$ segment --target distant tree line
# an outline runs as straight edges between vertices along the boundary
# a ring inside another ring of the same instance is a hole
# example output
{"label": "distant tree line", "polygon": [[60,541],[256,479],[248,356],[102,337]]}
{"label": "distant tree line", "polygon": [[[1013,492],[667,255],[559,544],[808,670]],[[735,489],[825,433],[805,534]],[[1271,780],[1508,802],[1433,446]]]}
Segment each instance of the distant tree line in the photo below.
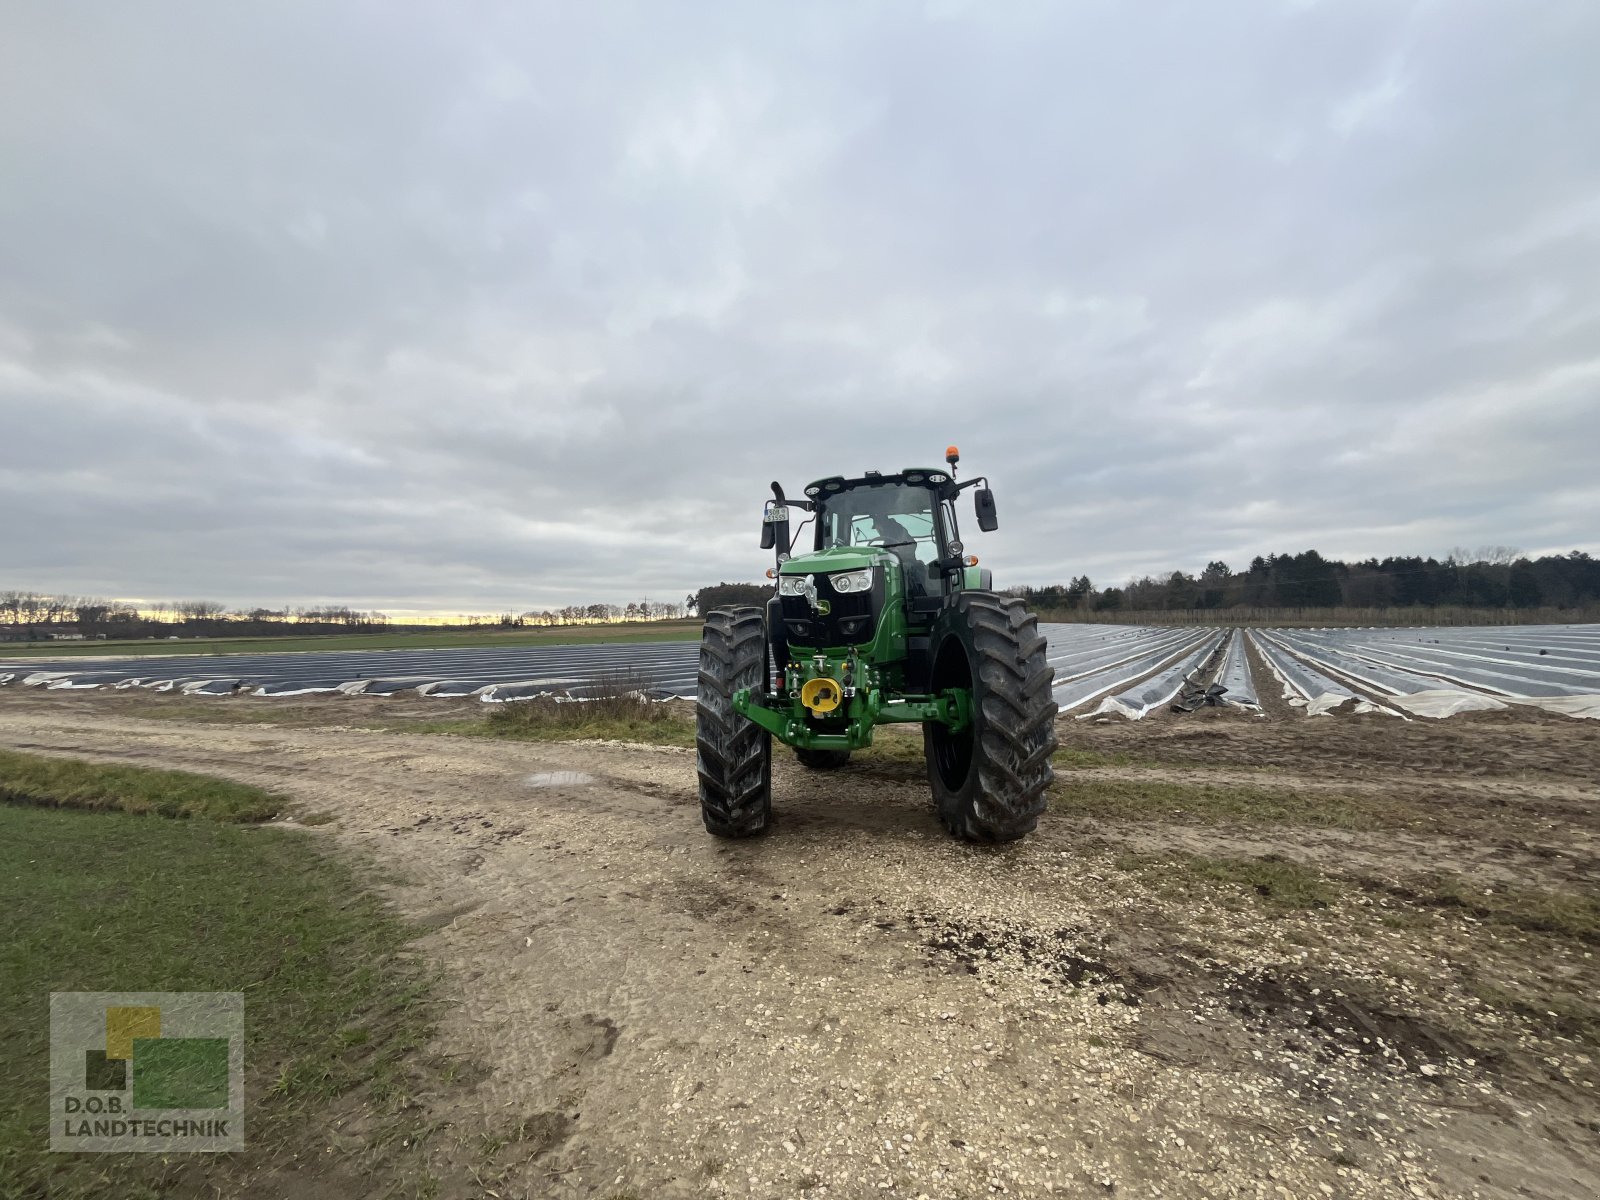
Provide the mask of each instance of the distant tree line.
{"label": "distant tree line", "polygon": [[159,637],[262,636],[327,632],[370,632],[390,628],[386,614],[333,606],[232,610],[219,602],[200,600],[167,601],[140,607],[125,602],[11,590],[0,592],[0,640],[45,640],[61,637],[132,639]]}
{"label": "distant tree line", "polygon": [[1135,579],[1119,587],[1096,588],[1086,574],[1063,584],[1010,589],[1039,611],[1179,611],[1242,608],[1390,608],[1449,607],[1476,609],[1582,609],[1600,604],[1600,561],[1581,551],[1530,559],[1502,546],[1474,552],[1456,550],[1444,558],[1392,557],[1348,563],[1322,557],[1316,550],[1254,558],[1245,572],[1235,572],[1225,562],[1212,561],[1196,576],[1181,571]]}
{"label": "distant tree line", "polygon": [[495,624],[508,628],[532,626],[536,627],[580,624],[681,619],[694,605],[695,596],[689,595],[681,602],[663,602],[644,599],[622,605],[608,604],[572,605],[556,610],[527,611],[519,614],[504,613],[495,618],[466,617],[467,624]]}
{"label": "distant tree line", "polygon": [[[438,628],[397,624],[386,614],[333,606],[233,609],[212,600],[177,600],[139,606],[127,602],[11,590],[0,592],[0,641],[54,640],[63,638],[124,639],[215,637],[263,637],[328,633],[375,632],[411,628]],[[695,604],[691,594],[679,602],[662,602],[645,599],[623,605],[607,604],[571,605],[559,609],[463,616],[456,625],[509,628],[630,621],[679,619]]]}

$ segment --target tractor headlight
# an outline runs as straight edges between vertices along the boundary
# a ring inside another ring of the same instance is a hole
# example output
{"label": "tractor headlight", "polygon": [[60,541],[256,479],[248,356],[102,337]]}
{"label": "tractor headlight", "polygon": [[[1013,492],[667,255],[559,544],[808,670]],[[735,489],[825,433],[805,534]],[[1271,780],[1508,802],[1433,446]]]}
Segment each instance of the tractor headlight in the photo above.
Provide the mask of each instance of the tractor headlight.
{"label": "tractor headlight", "polygon": [[783,596],[800,596],[805,594],[808,577],[803,575],[780,575],[778,587],[779,594]]}
{"label": "tractor headlight", "polygon": [[830,582],[836,594],[847,594],[870,591],[872,584],[872,569],[867,569],[838,573],[829,576]]}

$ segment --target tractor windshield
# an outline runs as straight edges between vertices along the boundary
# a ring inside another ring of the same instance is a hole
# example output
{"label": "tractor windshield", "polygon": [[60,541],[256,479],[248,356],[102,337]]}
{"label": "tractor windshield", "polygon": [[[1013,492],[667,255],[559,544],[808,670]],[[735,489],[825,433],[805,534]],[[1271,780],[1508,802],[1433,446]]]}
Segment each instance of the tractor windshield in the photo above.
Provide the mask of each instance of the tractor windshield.
{"label": "tractor windshield", "polygon": [[892,550],[902,561],[911,594],[924,594],[937,589],[937,577],[931,565],[940,557],[934,509],[936,493],[925,487],[888,483],[857,486],[828,497],[819,518],[818,547],[876,546]]}

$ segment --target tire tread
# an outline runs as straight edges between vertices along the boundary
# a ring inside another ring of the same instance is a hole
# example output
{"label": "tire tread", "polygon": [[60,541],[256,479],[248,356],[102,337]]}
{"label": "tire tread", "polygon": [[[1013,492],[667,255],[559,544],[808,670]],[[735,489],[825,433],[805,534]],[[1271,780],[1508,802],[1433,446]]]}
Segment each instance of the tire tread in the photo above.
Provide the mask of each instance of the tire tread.
{"label": "tire tread", "polygon": [[966,591],[956,599],[957,620],[965,620],[971,639],[975,717],[976,725],[972,769],[978,784],[956,793],[943,788],[930,762],[939,816],[952,834],[976,842],[1013,841],[1034,830],[1048,802],[1047,792],[1054,780],[1052,757],[1057,745],[1054,722],[1059,711],[1052,693],[1053,671],[1047,660],[1047,640],[1038,631],[1037,620],[1022,600],[1004,598],[988,592]]}
{"label": "tire tread", "polygon": [[764,688],[766,681],[766,634],[762,609],[730,608],[708,612],[703,628],[698,677],[696,762],[702,818],[708,831],[722,837],[749,837],[766,830],[771,818],[771,740],[769,732],[732,709],[732,694],[746,688]]}

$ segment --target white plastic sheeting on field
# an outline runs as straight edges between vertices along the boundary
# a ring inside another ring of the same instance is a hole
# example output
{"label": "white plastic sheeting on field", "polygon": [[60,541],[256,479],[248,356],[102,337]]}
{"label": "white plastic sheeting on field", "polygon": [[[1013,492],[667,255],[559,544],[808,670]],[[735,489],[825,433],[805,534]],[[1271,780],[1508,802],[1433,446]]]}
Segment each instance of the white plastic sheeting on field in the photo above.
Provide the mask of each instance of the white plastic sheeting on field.
{"label": "white plastic sheeting on field", "polygon": [[1292,705],[1305,708],[1308,715],[1322,715],[1349,703],[1359,712],[1372,711],[1376,706],[1349,687],[1293,657],[1286,648],[1261,630],[1251,630],[1248,637],[1270,670],[1283,686],[1283,696]]}
{"label": "white plastic sheeting on field", "polygon": [[1421,676],[1394,666],[1360,658],[1345,651],[1315,632],[1303,631],[1281,632],[1265,635],[1287,645],[1294,654],[1316,667],[1337,672],[1365,686],[1371,694],[1418,716],[1445,717],[1459,712],[1505,708],[1504,702],[1482,693],[1444,685],[1443,680]]}
{"label": "white plastic sheeting on field", "polygon": [[1064,712],[1143,679],[1173,659],[1194,651],[1210,631],[1156,627],[1048,624],[1040,627],[1050,642],[1048,656],[1055,673],[1053,688],[1058,707]]}
{"label": "white plastic sheeting on field", "polygon": [[1115,712],[1136,720],[1174,699],[1183,688],[1185,677],[1207,662],[1219,648],[1223,635],[1220,631],[1206,631],[1196,647],[1154,675],[1118,694],[1104,699],[1094,712],[1098,714]]}
{"label": "white plastic sheeting on field", "polygon": [[[20,682],[47,687],[111,687],[212,694],[246,691],[260,696],[289,697],[317,694],[394,694],[408,691],[441,696],[471,696],[491,700],[546,694],[583,696],[597,689],[633,688],[651,695],[694,696],[697,681],[698,645],[692,642],[654,643],[218,655],[175,655],[28,664]],[[0,674],[22,671],[8,665]]]}
{"label": "white plastic sheeting on field", "polygon": [[1229,637],[1223,661],[1217,675],[1217,680],[1226,690],[1222,697],[1224,702],[1251,708],[1259,708],[1260,704],[1245,648],[1244,631],[1235,629]]}
{"label": "white plastic sheeting on field", "polygon": [[1470,709],[1503,707],[1507,703],[1536,706],[1580,717],[1600,717],[1600,626],[1532,626],[1413,629],[1362,629],[1279,631],[1276,635],[1304,658],[1329,664],[1352,678],[1369,681],[1375,689],[1389,694],[1397,704],[1420,715],[1441,716]]}
{"label": "white plastic sheeting on field", "polygon": [[1579,717],[1600,717],[1600,632],[1589,626],[1558,627],[1379,630],[1323,630],[1279,631],[1273,634],[1299,656],[1362,683],[1389,702],[1420,716],[1441,717],[1458,712],[1516,704],[1534,706]]}

